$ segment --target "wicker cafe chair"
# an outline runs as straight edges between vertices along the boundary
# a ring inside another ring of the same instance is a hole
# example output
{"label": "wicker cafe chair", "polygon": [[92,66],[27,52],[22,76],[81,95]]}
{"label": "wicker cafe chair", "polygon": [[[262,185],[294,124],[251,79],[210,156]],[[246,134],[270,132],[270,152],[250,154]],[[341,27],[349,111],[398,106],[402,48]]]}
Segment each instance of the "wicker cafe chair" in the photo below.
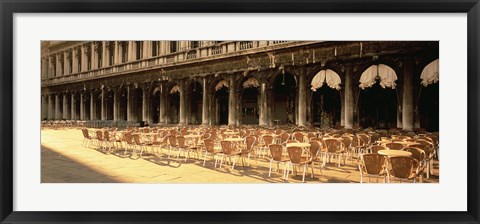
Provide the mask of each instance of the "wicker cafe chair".
{"label": "wicker cafe chair", "polygon": [[373,153],[367,153],[369,154],[364,154],[360,155],[358,166],[360,171],[360,183],[363,183],[363,178],[365,175],[368,176],[370,182],[370,177],[373,176],[377,177],[377,183],[379,177],[383,177],[383,182],[385,183],[387,173],[386,170],[386,164],[387,158],[384,156],[379,154]]}
{"label": "wicker cafe chair", "polygon": [[311,178],[315,177],[314,176],[314,169],[313,169],[311,157],[310,158],[304,157],[302,155],[304,150],[300,147],[287,147],[287,150],[290,158],[290,162],[288,164],[286,174],[286,180],[288,180],[289,171],[290,169],[290,165],[297,166],[301,166],[303,167],[303,171],[302,182],[305,182],[305,176],[306,170],[308,165],[310,165],[312,173],[311,174]]}
{"label": "wicker cafe chair", "polygon": [[[229,141],[220,141],[223,153],[222,154],[221,153],[222,157],[220,165],[221,167],[225,159],[225,157],[229,157],[230,162],[232,162],[232,170],[234,170],[235,165],[237,157],[240,156],[241,153],[242,152],[234,147],[234,143]],[[233,163],[232,160],[232,156],[233,158]]]}
{"label": "wicker cafe chair", "polygon": [[[133,141],[133,137],[131,133],[127,132],[124,134],[125,144],[125,149],[124,154],[125,156],[129,148],[134,147],[135,147],[135,142]],[[133,149],[132,152],[133,154]]]}
{"label": "wicker cafe chair", "polygon": [[414,144],[409,146],[410,147],[418,148],[424,151],[425,154],[424,161],[423,160],[427,173],[426,171],[427,180],[432,172],[433,164],[433,150],[429,145],[425,144]]}
{"label": "wicker cafe chair", "polygon": [[282,163],[284,168],[283,177],[284,180],[285,178],[285,173],[287,169],[286,168],[287,164],[290,159],[288,156],[284,156],[283,153],[283,146],[279,144],[270,144],[269,147],[271,156],[269,168],[269,173],[268,177],[272,176],[271,175],[272,167],[272,163],[275,162],[277,166],[277,173],[280,169],[279,164]]}
{"label": "wicker cafe chair", "polygon": [[393,142],[394,143],[389,143],[385,144],[386,147],[391,150],[402,150],[404,148],[404,144],[403,146],[402,144]]}
{"label": "wicker cafe chair", "polygon": [[210,157],[216,160],[215,161],[214,167],[216,168],[217,162],[218,160],[219,159],[214,156],[221,154],[223,152],[221,151],[215,150],[214,146],[215,144],[213,139],[205,139],[204,142],[205,151],[204,152],[204,157],[203,166],[205,166],[206,160],[208,156],[212,156]]}
{"label": "wicker cafe chair", "polygon": [[106,147],[106,143],[104,137],[102,133],[102,131],[98,130],[94,133],[96,133],[96,139],[98,144],[97,145],[102,148],[103,151]]}
{"label": "wicker cafe chair", "polygon": [[298,141],[299,142],[304,142],[304,137],[305,137],[303,133],[299,132],[295,132],[293,135],[293,139]]}
{"label": "wicker cafe chair", "polygon": [[93,140],[94,140],[92,136],[90,136],[87,129],[83,128],[81,129],[84,139],[82,143],[82,147],[87,147],[92,144]]}
{"label": "wicker cafe chair", "polygon": [[321,142],[322,141],[317,141],[314,140],[310,141],[310,154],[312,165],[313,168],[315,162],[318,162],[321,175],[323,175],[321,159],[320,160],[320,155],[325,153],[322,152],[322,150],[323,146]]}
{"label": "wicker cafe chair", "polygon": [[177,139],[175,135],[169,135],[168,138],[169,145],[168,150],[168,157],[166,158],[170,158],[170,152],[173,148],[173,150],[177,149],[178,145],[177,144]]}
{"label": "wicker cafe chair", "polygon": [[[345,152],[343,143],[338,139],[334,138],[330,138],[332,139],[324,139],[325,144],[327,149],[326,155],[328,158],[330,163],[330,158],[336,156],[337,156],[338,162],[338,167],[340,167],[340,162],[342,158],[342,156]],[[344,165],[345,163],[345,156],[344,158]],[[324,161],[324,166],[325,164],[326,158]]]}
{"label": "wicker cafe chair", "polygon": [[249,166],[250,162],[250,158],[252,155],[255,156],[255,161],[257,165],[258,163],[258,155],[256,154],[255,147],[256,137],[254,136],[247,136],[245,139],[245,148],[241,150],[241,155],[243,156],[247,155],[247,166]]}
{"label": "wicker cafe chair", "polygon": [[267,150],[270,144],[273,144],[273,141],[274,139],[272,135],[264,135],[262,136],[263,140],[263,145],[259,145],[258,149],[260,150],[257,153],[262,156],[263,159],[267,153]]}
{"label": "wicker cafe chair", "polygon": [[413,180],[414,184],[416,182],[416,178],[418,175],[419,167],[419,163],[416,159],[409,157],[392,157],[388,159],[391,166],[391,170],[389,173],[389,177],[393,177],[394,181],[396,179],[400,181],[405,180]]}
{"label": "wicker cafe chair", "polygon": [[285,132],[283,132],[280,136],[281,142],[279,143],[284,144],[285,144],[287,140],[288,141],[290,138],[290,134]]}
{"label": "wicker cafe chair", "polygon": [[133,139],[135,143],[135,146],[133,154],[136,154],[138,149],[137,147],[140,147],[140,153],[139,157],[141,157],[143,153],[148,145],[148,144],[141,139],[140,133],[138,133],[133,135]]}
{"label": "wicker cafe chair", "polygon": [[190,149],[188,145],[187,146],[185,137],[181,136],[177,136],[176,138],[177,144],[178,144],[176,149],[178,150],[176,161],[177,159],[177,162],[180,156],[180,155],[182,151],[185,159],[186,162],[188,157],[189,158]]}
{"label": "wicker cafe chair", "polygon": [[379,152],[377,151],[383,150],[387,150],[388,148],[384,146],[380,145],[374,145],[370,147],[370,153],[375,153],[375,154]]}
{"label": "wicker cafe chair", "polygon": [[411,153],[412,153],[412,155],[411,157],[416,159],[419,163],[419,166],[418,173],[417,177],[419,177],[420,182],[423,182],[423,173],[427,165],[425,161],[425,156],[426,158],[425,151],[419,148],[413,147],[407,147],[403,149],[405,150],[403,151],[407,151]]}
{"label": "wicker cafe chair", "polygon": [[352,137],[346,136],[342,136],[340,139],[340,140],[344,145],[346,156],[347,157],[349,157],[351,162],[353,163],[353,152],[351,146],[352,141]]}

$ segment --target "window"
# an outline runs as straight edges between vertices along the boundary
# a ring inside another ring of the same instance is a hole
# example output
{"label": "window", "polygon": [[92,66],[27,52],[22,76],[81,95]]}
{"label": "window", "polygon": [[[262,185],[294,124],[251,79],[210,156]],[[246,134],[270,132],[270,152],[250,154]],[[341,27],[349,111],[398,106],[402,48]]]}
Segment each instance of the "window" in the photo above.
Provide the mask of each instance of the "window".
{"label": "window", "polygon": [[170,53],[173,53],[178,51],[177,41],[170,41]]}
{"label": "window", "polygon": [[60,63],[59,66],[60,64],[59,72],[60,76],[64,75],[64,64],[63,55],[59,56]]}
{"label": "window", "polygon": [[122,46],[121,44],[122,50],[122,63],[125,63],[127,61],[128,53],[128,44],[127,42],[123,42]]}
{"label": "window", "polygon": [[[78,70],[77,68],[78,72],[81,72],[82,70],[82,58],[80,53],[77,54],[77,58],[78,64],[77,63]],[[76,51],[80,51],[80,49],[79,49]]]}
{"label": "window", "polygon": [[136,45],[135,43],[136,49],[136,60],[138,60],[142,59],[143,53],[143,42],[141,41],[136,41]]}
{"label": "window", "polygon": [[192,49],[200,47],[199,46],[199,41],[191,41],[190,44],[190,48]]}
{"label": "window", "polygon": [[50,76],[55,77],[56,75],[56,62],[55,58],[52,58],[52,75]]}
{"label": "window", "polygon": [[114,54],[115,48],[115,44],[114,42],[110,42],[109,45],[109,61],[108,65],[110,66],[113,65],[114,61]]}
{"label": "window", "polygon": [[69,70],[69,74],[72,74],[73,70],[72,66],[73,62],[72,60],[73,60],[72,56],[72,52],[68,52],[68,62],[67,60]]}
{"label": "window", "polygon": [[158,56],[159,41],[158,43],[158,41],[152,41],[152,57]]}
{"label": "window", "polygon": [[97,64],[98,68],[101,68],[102,67],[103,53],[103,48],[100,47],[102,46],[100,46],[97,52]]}
{"label": "window", "polygon": [[86,56],[87,60],[87,70],[91,70],[92,66],[91,54],[86,53],[88,54]]}

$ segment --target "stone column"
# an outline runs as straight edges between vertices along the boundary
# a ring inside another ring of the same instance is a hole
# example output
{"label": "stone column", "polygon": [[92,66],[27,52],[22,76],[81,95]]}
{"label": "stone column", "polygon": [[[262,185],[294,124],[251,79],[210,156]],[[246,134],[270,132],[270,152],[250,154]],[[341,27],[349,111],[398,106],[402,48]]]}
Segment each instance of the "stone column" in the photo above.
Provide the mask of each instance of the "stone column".
{"label": "stone column", "polygon": [[76,104],[75,93],[72,93],[70,97],[70,109],[71,119],[74,120],[78,120],[78,116],[76,112],[77,108],[76,110]]}
{"label": "stone column", "polygon": [[128,57],[127,61],[134,61],[135,56],[134,51],[135,47],[134,49],[134,41],[129,41],[128,44]]}
{"label": "stone column", "polygon": [[152,41],[143,41],[143,57],[142,57],[143,59],[151,57],[151,46],[150,48]]}
{"label": "stone column", "polygon": [[120,117],[119,114],[119,101],[118,96],[119,98],[118,90],[114,89],[113,92],[113,120],[116,121],[120,120],[119,117]]}
{"label": "stone column", "polygon": [[164,83],[160,84],[160,98],[159,119],[159,123],[164,124],[166,123],[166,93]]}
{"label": "stone column", "polygon": [[108,62],[109,60],[108,55],[109,55],[106,47],[107,43],[106,41],[102,41],[102,65],[99,65],[99,67],[106,67],[108,66]]}
{"label": "stone column", "polygon": [[299,80],[298,97],[298,126],[305,126],[306,122],[306,82],[305,71],[302,71],[299,76]]}
{"label": "stone column", "polygon": [[85,99],[84,93],[80,93],[80,120],[86,120],[85,117],[85,101],[84,97]]}
{"label": "stone column", "polygon": [[115,43],[114,52],[114,63],[112,64],[118,64],[120,63],[120,59],[121,57],[119,51],[120,53],[119,48],[119,42],[117,41],[113,42]]}
{"label": "stone column", "polygon": [[262,126],[266,126],[268,125],[267,116],[267,102],[266,87],[266,83],[261,83],[260,89],[259,104],[259,125]]}
{"label": "stone column", "polygon": [[63,117],[62,116],[60,113],[60,104],[59,95],[57,94],[55,94],[55,120],[59,120]]}
{"label": "stone column", "polygon": [[52,120],[55,119],[55,115],[54,102],[52,94],[51,94],[47,96],[48,102],[48,120]]}
{"label": "stone column", "polygon": [[92,120],[96,119],[96,115],[95,111],[96,111],[94,99],[94,95],[93,90],[90,94],[90,120]]}
{"label": "stone column", "polygon": [[229,79],[229,98],[228,117],[228,124],[229,126],[233,126],[236,125],[236,115],[237,117],[236,111],[237,113],[236,106],[236,75],[234,74],[232,74]]}
{"label": "stone column", "polygon": [[179,125],[184,125],[186,124],[186,120],[185,99],[185,87],[184,80],[181,80],[179,84],[180,88],[180,94],[179,113]]}
{"label": "stone column", "polygon": [[142,119],[143,121],[147,121],[150,125],[153,121],[149,115],[150,99],[149,99],[150,97],[148,93],[148,85],[145,85],[142,92]]}
{"label": "stone column", "polygon": [[102,88],[101,91],[101,120],[107,120],[107,109],[106,105],[107,101],[105,94],[106,94],[105,88]]}
{"label": "stone column", "polygon": [[353,84],[353,81],[352,64],[345,64],[345,86],[344,103],[345,107],[344,108],[344,116],[345,114],[344,123],[344,127],[347,129],[352,129],[353,125],[353,119],[354,115],[353,111],[354,107]]}
{"label": "stone column", "polygon": [[407,57],[403,64],[403,84],[402,117],[402,126],[403,130],[411,131],[414,127],[414,106],[413,101],[414,103],[413,90],[413,77],[414,67],[413,69],[414,63],[412,57]]}
{"label": "stone column", "polygon": [[62,119],[66,119],[65,120],[69,119],[68,109],[67,104],[67,98],[66,94],[63,94],[63,98],[62,105],[63,108]]}
{"label": "stone column", "polygon": [[208,97],[207,81],[205,77],[204,76],[203,80],[202,104],[202,125],[208,125],[209,123],[210,118],[209,117],[209,107],[210,103]]}
{"label": "stone column", "polygon": [[127,121],[133,121],[132,110],[132,98],[131,100],[132,91],[130,86],[128,86],[127,89]]}

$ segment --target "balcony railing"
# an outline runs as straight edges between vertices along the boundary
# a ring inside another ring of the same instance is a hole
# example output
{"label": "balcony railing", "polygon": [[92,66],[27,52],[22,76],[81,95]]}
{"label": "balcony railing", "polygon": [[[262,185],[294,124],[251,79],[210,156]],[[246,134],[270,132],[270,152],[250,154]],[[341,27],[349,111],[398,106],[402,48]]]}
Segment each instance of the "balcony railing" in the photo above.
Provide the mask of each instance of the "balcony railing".
{"label": "balcony railing", "polygon": [[[216,42],[211,42],[207,44],[201,44],[200,48],[186,50],[164,55],[157,56],[152,58],[147,58],[135,61],[126,62],[110,66],[87,71],[75,72],[71,74],[55,77],[43,78],[42,83],[44,85],[58,84],[72,82],[79,80],[105,76],[110,74],[151,67],[168,65],[169,64],[183,62],[190,63],[196,59],[205,58],[212,56],[225,55],[227,58],[228,54],[238,51],[251,50],[255,51],[254,49],[259,48],[260,51],[263,48],[275,45],[274,49],[290,46],[309,44],[306,42],[276,41],[228,41],[220,42]],[[290,43],[287,45],[283,46],[282,43]]]}

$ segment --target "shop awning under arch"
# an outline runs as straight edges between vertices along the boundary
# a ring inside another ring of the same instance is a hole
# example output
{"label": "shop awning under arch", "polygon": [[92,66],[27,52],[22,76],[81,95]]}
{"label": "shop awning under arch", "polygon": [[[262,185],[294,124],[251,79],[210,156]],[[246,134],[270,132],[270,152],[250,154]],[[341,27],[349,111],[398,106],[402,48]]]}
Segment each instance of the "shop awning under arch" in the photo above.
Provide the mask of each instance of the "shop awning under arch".
{"label": "shop awning under arch", "polygon": [[170,91],[170,94],[179,93],[180,91],[180,86],[179,85],[175,85],[175,87],[174,85]]}
{"label": "shop awning under arch", "polygon": [[220,81],[219,81],[215,87],[215,90],[218,91],[224,87],[229,88],[229,84],[226,80],[222,80]]}
{"label": "shop awning under arch", "polygon": [[395,72],[392,68],[387,65],[383,64],[378,64],[380,65],[373,65],[368,68],[361,74],[359,82],[360,82],[359,88],[363,89],[368,88],[374,85],[377,81],[377,75],[379,78],[379,83],[382,88],[390,88],[395,89],[396,85],[395,81],[398,79],[398,78]]}
{"label": "shop awning under arch", "polygon": [[317,89],[322,87],[325,82],[329,87],[333,89],[340,90],[341,79],[339,75],[334,71],[330,69],[325,69],[327,70],[322,70],[317,73],[312,80],[311,85],[311,89],[312,91],[316,91]]}
{"label": "shop awning under arch", "polygon": [[260,86],[260,84],[259,80],[254,77],[251,77],[247,79],[243,84],[243,88],[252,88],[250,87],[256,88]]}
{"label": "shop awning under arch", "polygon": [[433,83],[437,83],[439,80],[439,59],[437,59],[433,61],[423,68],[420,78],[422,79],[421,83],[425,87]]}

